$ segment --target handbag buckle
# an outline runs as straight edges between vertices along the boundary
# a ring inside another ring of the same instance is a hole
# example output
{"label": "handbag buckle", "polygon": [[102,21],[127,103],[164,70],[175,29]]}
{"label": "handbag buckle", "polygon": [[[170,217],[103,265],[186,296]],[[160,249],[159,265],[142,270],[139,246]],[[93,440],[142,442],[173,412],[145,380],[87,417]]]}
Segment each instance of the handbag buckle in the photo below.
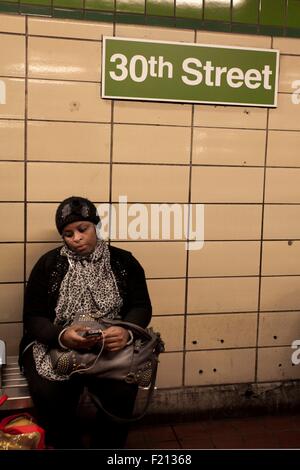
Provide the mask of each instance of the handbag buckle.
{"label": "handbag buckle", "polygon": [[131,373],[128,373],[125,379],[125,382],[129,383],[129,384],[137,382],[136,381],[135,374],[133,372],[129,372]]}

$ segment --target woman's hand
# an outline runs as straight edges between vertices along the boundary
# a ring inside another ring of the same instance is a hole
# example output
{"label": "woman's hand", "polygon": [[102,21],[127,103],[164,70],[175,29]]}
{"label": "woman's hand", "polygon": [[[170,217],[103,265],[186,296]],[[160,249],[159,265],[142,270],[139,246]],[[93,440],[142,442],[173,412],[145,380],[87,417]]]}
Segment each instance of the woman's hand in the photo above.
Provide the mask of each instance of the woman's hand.
{"label": "woman's hand", "polygon": [[67,328],[63,333],[60,338],[61,343],[66,347],[70,349],[87,349],[87,350],[92,348],[97,344],[101,343],[102,339],[102,335],[97,336],[93,337],[83,337],[82,334],[90,328],[75,324]]}
{"label": "woman's hand", "polygon": [[106,350],[111,351],[117,351],[124,348],[128,341],[129,337],[129,335],[128,330],[122,327],[118,326],[112,326],[103,331],[104,347]]}

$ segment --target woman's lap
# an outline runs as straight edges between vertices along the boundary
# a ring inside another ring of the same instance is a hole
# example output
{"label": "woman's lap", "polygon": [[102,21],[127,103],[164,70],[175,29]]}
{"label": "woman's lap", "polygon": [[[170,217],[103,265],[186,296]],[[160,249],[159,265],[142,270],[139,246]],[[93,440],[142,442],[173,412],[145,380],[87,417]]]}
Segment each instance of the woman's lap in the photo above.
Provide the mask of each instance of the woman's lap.
{"label": "woman's lap", "polygon": [[[39,422],[48,432],[49,438],[56,447],[71,448],[78,447],[78,420],[76,412],[80,397],[85,388],[99,399],[106,410],[115,415],[126,418],[131,416],[134,406],[137,390],[137,386],[120,381],[106,379],[102,380],[95,377],[75,376],[66,381],[51,381],[43,378],[37,373],[31,347],[24,355],[23,361],[24,365],[24,373],[28,381],[30,391],[36,410]],[[94,434],[92,447],[103,448],[124,447],[128,430],[128,423],[118,423],[105,414],[102,410],[98,409],[92,433]]]}

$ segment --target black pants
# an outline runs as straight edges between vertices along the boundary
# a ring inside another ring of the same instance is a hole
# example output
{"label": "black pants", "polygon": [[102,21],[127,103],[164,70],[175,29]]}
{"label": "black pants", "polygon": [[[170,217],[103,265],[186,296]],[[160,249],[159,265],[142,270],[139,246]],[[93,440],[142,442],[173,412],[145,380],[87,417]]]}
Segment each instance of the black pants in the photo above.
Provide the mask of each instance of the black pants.
{"label": "black pants", "polygon": [[77,409],[82,393],[85,387],[99,399],[104,407],[111,413],[117,416],[127,418],[131,416],[133,410],[137,392],[137,386],[120,381],[106,379],[102,380],[95,377],[89,377],[76,374],[66,381],[50,381],[40,376],[36,370],[31,347],[23,356],[24,373],[28,381],[30,391],[36,411],[38,422],[46,431],[46,443],[56,448],[72,449],[81,447],[80,436],[88,431],[92,434],[91,447],[100,449],[123,448],[126,442],[128,431],[128,424],[115,421],[102,411],[98,409],[91,429],[81,429]]}

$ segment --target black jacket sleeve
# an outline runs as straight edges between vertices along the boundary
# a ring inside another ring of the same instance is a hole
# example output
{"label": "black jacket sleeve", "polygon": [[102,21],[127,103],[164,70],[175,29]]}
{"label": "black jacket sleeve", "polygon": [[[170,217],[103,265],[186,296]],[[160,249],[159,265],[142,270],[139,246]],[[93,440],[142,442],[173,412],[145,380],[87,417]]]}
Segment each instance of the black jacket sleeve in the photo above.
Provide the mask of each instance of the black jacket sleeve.
{"label": "black jacket sleeve", "polygon": [[127,307],[127,311],[122,320],[130,322],[146,328],[150,321],[152,313],[152,309],[146,282],[144,271],[142,267],[132,254],[130,254],[127,266],[128,273],[127,282],[127,299],[128,303]]}
{"label": "black jacket sleeve", "polygon": [[34,267],[30,275],[25,292],[23,315],[24,329],[26,334],[30,340],[36,340],[47,345],[54,346],[58,346],[58,336],[64,327],[52,324],[54,319],[49,307],[48,284],[48,279],[49,275],[47,267],[47,259],[49,259],[49,253],[41,257]]}

